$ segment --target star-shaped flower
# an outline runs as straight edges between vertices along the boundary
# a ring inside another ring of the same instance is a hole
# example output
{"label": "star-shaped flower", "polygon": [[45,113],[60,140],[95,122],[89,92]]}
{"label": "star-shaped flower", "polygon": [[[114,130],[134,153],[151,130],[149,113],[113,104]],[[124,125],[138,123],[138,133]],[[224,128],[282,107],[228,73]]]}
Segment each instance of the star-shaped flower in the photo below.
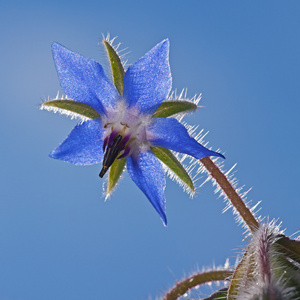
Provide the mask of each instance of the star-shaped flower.
{"label": "star-shaped flower", "polygon": [[189,186],[189,176],[175,156],[168,149],[200,159],[207,156],[223,156],[204,147],[188,134],[187,130],[177,119],[168,117],[177,112],[195,109],[195,104],[185,101],[164,102],[170,93],[172,80],[169,63],[169,41],[166,39],[157,45],[131,66],[125,72],[118,56],[109,42],[104,41],[111,65],[114,84],[106,76],[102,67],[99,63],[69,50],[58,43],[52,43],[52,51],[56,67],[62,88],[67,95],[69,99],[53,100],[43,103],[42,109],[55,109],[74,112],[86,117],[85,121],[77,124],[66,139],[54,150],[50,153],[51,157],[77,165],[88,165],[102,162],[102,169],[99,175],[101,178],[110,169],[111,191],[121,174],[127,161],[127,169],[131,178],[147,197],[160,216],[164,224],[167,224],[164,192],[165,184],[165,173],[161,160],[166,165]]}

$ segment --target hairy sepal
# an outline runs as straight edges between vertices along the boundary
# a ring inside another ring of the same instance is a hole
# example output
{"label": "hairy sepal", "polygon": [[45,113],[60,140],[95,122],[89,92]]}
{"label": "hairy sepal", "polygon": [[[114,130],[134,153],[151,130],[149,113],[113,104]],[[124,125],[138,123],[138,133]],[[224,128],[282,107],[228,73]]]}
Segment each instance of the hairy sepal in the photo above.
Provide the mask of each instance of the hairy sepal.
{"label": "hairy sepal", "polygon": [[156,155],[156,157],[160,160],[181,180],[191,191],[193,194],[195,191],[195,189],[193,181],[186,170],[185,169],[180,162],[171,151],[162,147],[151,147],[152,152]]}
{"label": "hairy sepal", "polygon": [[241,293],[241,289],[247,289],[253,279],[254,273],[255,268],[254,253],[253,249],[247,249],[247,250],[244,254],[233,275],[228,292],[228,298],[226,299],[230,300],[237,299],[237,295]]}
{"label": "hairy sepal", "polygon": [[284,236],[279,238],[279,239],[275,241],[274,246],[276,250],[276,260],[272,263],[274,264],[273,271],[276,275],[276,277],[281,278],[287,288],[290,288],[293,295],[296,299],[300,299],[300,240],[292,240],[285,236]]}
{"label": "hairy sepal", "polygon": [[123,80],[125,72],[119,56],[109,41],[103,39],[103,43],[107,52],[107,53],[111,68],[113,79],[114,84],[116,88],[121,96],[123,95]]}
{"label": "hairy sepal", "polygon": [[258,230],[254,233],[252,239],[246,249],[245,253],[237,267],[233,276],[228,292],[228,299],[241,299],[245,300],[250,299],[300,299],[300,265],[299,261],[300,243],[298,240],[291,240],[283,234],[273,220],[272,222],[261,225]]}
{"label": "hairy sepal", "polygon": [[83,120],[88,119],[93,119],[100,118],[100,117],[99,113],[90,106],[86,104],[74,101],[75,100],[65,99],[57,99],[53,100],[50,100],[45,102],[41,105],[41,109],[43,110],[47,110],[61,113],[62,114],[70,115],[72,117],[79,117],[83,119]]}
{"label": "hairy sepal", "polygon": [[299,265],[300,268],[300,240],[294,240],[290,239],[287,237],[283,236],[276,241],[276,245],[281,248],[281,252],[285,253],[292,259],[296,261]]}
{"label": "hairy sepal", "polygon": [[113,163],[110,168],[109,173],[107,184],[106,193],[107,197],[109,197],[116,186],[125,168],[126,162],[126,157],[120,159],[116,159]]}
{"label": "hairy sepal", "polygon": [[164,118],[177,114],[182,113],[186,113],[195,111],[197,109],[197,105],[194,103],[190,101],[183,100],[169,101],[169,100],[164,102],[158,107],[156,111],[153,115],[153,117],[164,117]]}

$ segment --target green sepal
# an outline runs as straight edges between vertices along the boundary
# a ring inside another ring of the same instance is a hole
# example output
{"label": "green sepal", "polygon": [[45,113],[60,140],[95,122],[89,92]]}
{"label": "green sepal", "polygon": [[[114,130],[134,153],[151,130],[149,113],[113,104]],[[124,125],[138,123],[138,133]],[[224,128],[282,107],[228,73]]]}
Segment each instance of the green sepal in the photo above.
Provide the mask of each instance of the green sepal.
{"label": "green sepal", "polygon": [[109,172],[108,180],[107,185],[107,191],[106,189],[107,195],[110,195],[117,183],[124,170],[126,162],[126,157],[124,157],[120,159],[116,159],[111,166]]}
{"label": "green sepal", "polygon": [[111,68],[114,84],[116,88],[121,96],[123,95],[123,80],[125,72],[119,56],[112,46],[111,46],[109,42],[103,39],[103,43],[107,52],[109,61],[111,66]]}
{"label": "green sepal", "polygon": [[[270,270],[274,282],[283,283],[286,288],[290,288],[293,292],[293,296],[296,299],[300,298],[300,278],[298,275],[300,271],[299,266],[300,242],[281,235],[273,242],[267,241],[272,249],[267,251],[272,254],[269,259],[270,263]],[[235,299],[242,290],[246,290],[250,288],[260,279],[259,270],[257,270],[259,263],[255,261],[257,258],[256,248],[251,246],[250,244],[244,254],[233,275],[227,297],[228,300]],[[270,299],[269,295],[270,291],[274,292],[274,285],[270,290],[267,285],[260,293],[253,297],[253,300],[264,299]],[[278,293],[274,299],[282,299],[282,297],[279,286]]]}
{"label": "green sepal", "polygon": [[159,160],[160,160],[176,174],[178,178],[184,182],[189,188],[193,193],[195,190],[193,182],[191,178],[188,173],[179,161],[170,150],[167,149],[162,147],[150,147],[152,151],[156,156]]}
{"label": "green sepal", "polygon": [[300,264],[300,241],[289,239],[288,237],[284,236],[282,237],[276,241],[276,245],[278,246],[279,245],[282,251],[286,252],[286,254],[294,260],[299,264]]}
{"label": "green sepal", "polygon": [[44,102],[41,107],[43,109],[51,109],[56,110],[54,109],[59,109],[60,112],[70,114],[75,113],[84,117],[86,117],[92,119],[100,118],[100,116],[98,112],[88,105],[86,104],[74,101],[74,100],[59,99],[57,100],[52,100]]}
{"label": "green sepal", "polygon": [[168,117],[175,114],[189,112],[195,111],[197,109],[197,105],[192,102],[184,100],[177,100],[175,101],[166,101],[161,104],[153,115],[153,117]]}
{"label": "green sepal", "polygon": [[292,291],[293,289],[293,299],[300,299],[300,270],[294,260],[284,254],[280,253],[279,253],[277,254],[276,255],[276,260],[273,264],[273,272],[276,278],[283,281],[286,288],[291,288]]}
{"label": "green sepal", "polygon": [[248,249],[244,254],[233,275],[228,291],[227,299],[229,300],[233,299],[237,299],[236,298],[241,287],[241,286],[246,289],[254,280],[255,261],[254,254],[254,250],[250,251],[250,249]]}
{"label": "green sepal", "polygon": [[300,299],[300,275],[299,277],[300,271],[300,241],[289,239],[286,235],[277,240],[274,244],[276,252],[275,251],[276,255],[275,260],[273,257],[273,271],[276,277],[284,282],[286,287],[293,289],[293,299]]}

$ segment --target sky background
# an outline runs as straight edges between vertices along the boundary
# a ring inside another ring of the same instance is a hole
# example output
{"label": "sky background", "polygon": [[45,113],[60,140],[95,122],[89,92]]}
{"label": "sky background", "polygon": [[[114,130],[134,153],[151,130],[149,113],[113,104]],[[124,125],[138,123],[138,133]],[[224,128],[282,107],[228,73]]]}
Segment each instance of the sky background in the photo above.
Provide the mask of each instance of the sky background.
{"label": "sky background", "polygon": [[[300,229],[299,170],[300,88],[300,1],[294,1],[104,1],[56,1],[1,1],[0,20],[0,81],[1,93],[0,126],[1,148],[0,187],[0,300],[126,299],[141,300],[159,297],[180,279],[196,270],[224,264],[227,258],[233,264],[243,245],[243,228],[235,222],[231,211],[221,214],[225,206],[223,199],[216,196],[210,182],[201,187],[192,200],[176,183],[168,179],[166,190],[168,227],[164,227],[159,217],[146,198],[130,179],[127,172],[109,201],[105,202],[102,194],[102,181],[98,176],[100,165],[78,167],[49,158],[47,154],[65,138],[76,122],[60,115],[38,110],[41,102],[49,97],[55,97],[60,88],[50,49],[53,40],[77,52],[105,64],[105,57],[99,43],[108,32],[130,52],[126,57],[131,64],[166,37],[170,40],[170,62],[173,79],[173,89],[181,90],[187,87],[189,98],[202,92],[202,108],[184,120],[209,132],[205,139],[213,150],[221,149],[226,157],[223,167],[227,170],[237,163],[235,176],[244,190],[252,188],[247,198],[255,203],[262,200],[260,215],[281,220],[288,236]],[[206,179],[206,175],[200,175],[199,184]]]}

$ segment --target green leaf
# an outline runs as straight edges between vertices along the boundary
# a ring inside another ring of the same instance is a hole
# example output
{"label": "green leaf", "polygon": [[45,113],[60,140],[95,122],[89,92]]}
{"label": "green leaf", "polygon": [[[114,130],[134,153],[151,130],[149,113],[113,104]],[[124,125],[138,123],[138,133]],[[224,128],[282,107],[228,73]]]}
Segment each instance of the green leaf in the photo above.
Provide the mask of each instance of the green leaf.
{"label": "green leaf", "polygon": [[44,102],[41,107],[43,109],[50,110],[54,110],[58,109],[61,113],[71,113],[69,114],[75,113],[88,118],[93,119],[100,118],[100,116],[98,112],[88,105],[83,103],[77,102],[73,100],[57,99],[59,100],[52,100]]}
{"label": "green leaf", "polygon": [[187,172],[179,161],[170,150],[166,149],[162,147],[151,147],[152,152],[156,155],[158,159],[159,159],[177,175],[179,179],[181,179],[190,189],[193,193],[195,190],[194,185],[192,180]]}
{"label": "green leaf", "polygon": [[197,105],[192,102],[183,100],[177,100],[175,101],[166,101],[161,104],[156,111],[153,116],[154,117],[168,117],[175,114],[185,112],[189,112],[194,111],[197,109]]}
{"label": "green leaf", "polygon": [[103,40],[104,45],[107,52],[111,67],[114,84],[121,96],[123,95],[123,80],[125,72],[119,56],[109,42],[105,40]]}
{"label": "green leaf", "polygon": [[109,172],[107,187],[107,194],[109,195],[115,187],[120,177],[124,170],[126,161],[126,157],[124,157],[120,159],[116,159],[111,166]]}

